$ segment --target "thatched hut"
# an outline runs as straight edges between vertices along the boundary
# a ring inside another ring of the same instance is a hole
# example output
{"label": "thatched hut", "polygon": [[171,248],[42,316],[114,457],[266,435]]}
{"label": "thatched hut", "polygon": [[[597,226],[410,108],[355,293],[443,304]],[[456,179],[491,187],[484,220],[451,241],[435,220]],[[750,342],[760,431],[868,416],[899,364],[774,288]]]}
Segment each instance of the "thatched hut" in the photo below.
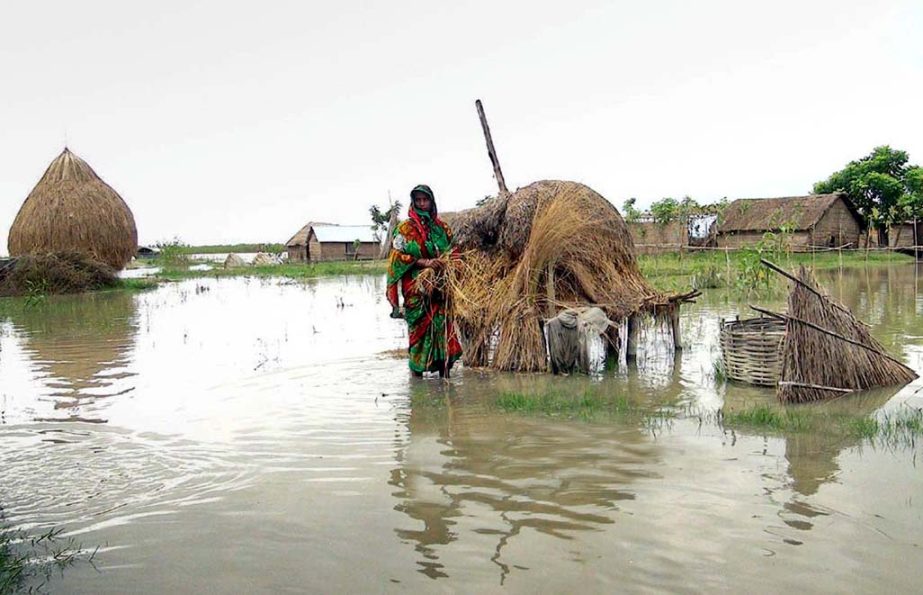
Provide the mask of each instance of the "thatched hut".
{"label": "thatched hut", "polygon": [[81,252],[116,269],[124,268],[137,251],[137,232],[132,212],[118,193],[102,180],[84,160],[66,149],[52,162],[20,208],[9,232],[8,249],[12,256],[28,254],[66,252]]}
{"label": "thatched hut", "polygon": [[799,250],[809,250],[815,247],[858,247],[862,226],[862,218],[845,194],[833,193],[795,197],[762,199],[738,199],[729,204],[717,229],[717,247],[736,249],[752,246],[761,241],[767,232],[778,233],[785,229],[791,233],[782,239],[788,248]]}
{"label": "thatched hut", "polygon": [[616,208],[599,194],[581,183],[563,181],[539,181],[510,194],[489,200],[483,206],[456,214],[452,218],[456,246],[465,253],[458,279],[451,292],[459,329],[465,342],[465,365],[490,366],[500,370],[543,371],[547,368],[542,322],[564,308],[592,305],[601,307],[611,321],[622,322],[642,314],[654,315],[672,311],[684,296],[667,296],[655,290],[640,273],[630,232]]}

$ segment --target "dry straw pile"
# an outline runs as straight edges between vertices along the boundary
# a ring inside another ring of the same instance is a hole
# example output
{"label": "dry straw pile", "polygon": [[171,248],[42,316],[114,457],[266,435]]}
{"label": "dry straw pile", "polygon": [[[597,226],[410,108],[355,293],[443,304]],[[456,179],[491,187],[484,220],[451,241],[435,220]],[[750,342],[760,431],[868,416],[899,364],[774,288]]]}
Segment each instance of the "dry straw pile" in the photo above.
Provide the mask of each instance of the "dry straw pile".
{"label": "dry straw pile", "polygon": [[79,251],[116,269],[122,269],[137,252],[137,233],[132,212],[119,195],[99,177],[87,163],[66,148],[51,164],[25,201],[15,219],[9,233],[8,248],[11,256]]}
{"label": "dry straw pile", "polygon": [[460,213],[451,220],[456,244],[463,257],[448,264],[446,280],[435,287],[448,293],[465,345],[465,365],[515,371],[543,371],[547,368],[542,323],[562,308],[595,305],[603,309],[609,318],[618,322],[636,314],[655,315],[675,306],[676,302],[653,289],[641,275],[627,226],[614,206],[584,184],[562,181],[540,181],[525,187],[508,196],[490,199],[484,206]]}
{"label": "dry straw pile", "polygon": [[782,402],[806,402],[834,398],[853,391],[885,386],[906,384],[917,377],[916,373],[886,352],[883,346],[871,336],[868,326],[855,318],[849,310],[818,291],[816,281],[802,268],[789,296],[785,338],[782,347],[782,368],[777,395]]}
{"label": "dry straw pile", "polygon": [[114,270],[107,265],[93,260],[85,254],[73,252],[44,254],[31,254],[17,258],[0,268],[0,296],[17,296],[35,294],[52,294],[80,292],[113,287],[118,284],[118,278]]}

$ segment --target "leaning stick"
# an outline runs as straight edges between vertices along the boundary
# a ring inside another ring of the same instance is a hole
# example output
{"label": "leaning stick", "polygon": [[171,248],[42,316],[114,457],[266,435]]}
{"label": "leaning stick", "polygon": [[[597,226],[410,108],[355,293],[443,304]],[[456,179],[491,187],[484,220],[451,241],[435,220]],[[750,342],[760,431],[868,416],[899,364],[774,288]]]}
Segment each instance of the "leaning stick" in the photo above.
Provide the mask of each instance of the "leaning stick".
{"label": "leaning stick", "polygon": [[476,102],[476,106],[487,146],[488,152],[493,168],[495,177],[498,184],[500,196],[504,196],[509,194],[492,139],[492,137],[483,107],[482,103],[479,98]]}
{"label": "leaning stick", "polygon": [[749,307],[756,311],[778,319],[799,323],[825,334],[862,348],[867,350],[893,362],[916,375],[913,371],[902,362],[893,357],[870,346],[846,337],[808,321],[795,317],[771,311],[751,304]]}
{"label": "leaning stick", "polygon": [[[843,306],[831,300],[824,295],[811,285],[769,261],[761,258],[760,263],[777,273],[800,285],[822,299],[825,299],[836,308],[844,312],[848,313],[855,318],[850,311]],[[863,321],[857,319],[858,322],[866,326],[870,326]]]}
{"label": "leaning stick", "polygon": [[777,386],[787,386],[812,389],[830,391],[842,393],[849,393],[854,392],[854,389],[849,389],[806,383],[791,381],[780,381]]}

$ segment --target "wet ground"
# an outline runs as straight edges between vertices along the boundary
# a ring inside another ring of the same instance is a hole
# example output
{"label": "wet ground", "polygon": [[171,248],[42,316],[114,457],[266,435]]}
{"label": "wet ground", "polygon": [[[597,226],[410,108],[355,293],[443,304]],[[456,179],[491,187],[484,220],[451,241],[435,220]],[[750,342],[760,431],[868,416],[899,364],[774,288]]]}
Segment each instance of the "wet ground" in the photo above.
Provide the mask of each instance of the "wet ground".
{"label": "wet ground", "polygon": [[[785,434],[726,427],[681,413],[772,403],[773,391],[714,382],[719,319],[748,311],[726,290],[710,290],[682,315],[684,350],[675,360],[659,330],[646,331],[639,366],[610,371],[600,378],[491,374],[461,369],[450,382],[411,379],[404,361],[388,354],[407,340],[401,321],[390,320],[378,276],[293,283],[285,280],[194,279],[135,294],[119,292],[60,298],[29,307],[7,301],[0,317],[0,502],[10,522],[31,530],[61,525],[88,547],[101,546],[94,565],[76,564],[51,586],[75,593],[324,591],[472,591],[619,592],[784,591],[916,591],[923,577],[923,446],[913,441],[887,446],[823,431]],[[822,279],[829,291],[864,318],[887,347],[917,371],[923,371],[923,272],[908,265],[825,273]],[[627,398],[641,409],[681,412],[660,425],[630,417],[588,421],[501,412],[491,403],[500,392],[579,392],[586,389]],[[880,391],[826,405],[865,416],[923,404],[923,380],[896,391]]]}

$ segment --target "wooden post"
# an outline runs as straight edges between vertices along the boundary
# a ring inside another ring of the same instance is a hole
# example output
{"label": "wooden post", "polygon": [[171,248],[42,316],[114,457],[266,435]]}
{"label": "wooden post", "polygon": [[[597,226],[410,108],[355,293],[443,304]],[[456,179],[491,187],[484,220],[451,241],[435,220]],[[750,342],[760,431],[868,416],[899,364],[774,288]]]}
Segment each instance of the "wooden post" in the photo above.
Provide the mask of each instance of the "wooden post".
{"label": "wooden post", "polygon": [[681,340],[679,307],[678,303],[674,308],[671,314],[671,321],[674,349],[676,351],[680,351],[683,349]]}
{"label": "wooden post", "polygon": [[626,355],[627,360],[637,359],[637,354],[638,342],[640,331],[640,317],[637,315],[631,315],[628,320],[628,333]]}
{"label": "wooden post", "polygon": [[495,178],[497,181],[500,195],[504,196],[509,194],[492,139],[492,137],[483,107],[482,103],[479,99],[475,102],[487,146],[489,157],[493,167]]}
{"label": "wooden post", "polygon": [[555,304],[556,298],[554,269],[555,263],[552,262],[547,265],[545,280],[546,290],[546,297],[547,301],[546,306],[546,317],[550,319],[555,316]]}

